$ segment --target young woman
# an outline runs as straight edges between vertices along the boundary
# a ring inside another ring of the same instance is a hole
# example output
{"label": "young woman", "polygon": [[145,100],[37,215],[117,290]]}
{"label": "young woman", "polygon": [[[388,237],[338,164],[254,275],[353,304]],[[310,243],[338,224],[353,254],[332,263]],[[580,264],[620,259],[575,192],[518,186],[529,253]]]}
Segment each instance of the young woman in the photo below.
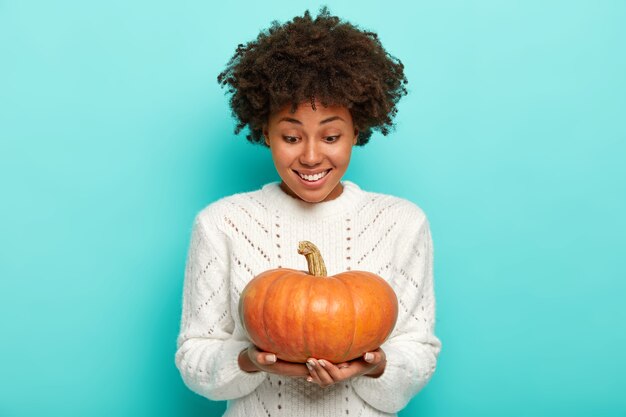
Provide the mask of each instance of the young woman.
{"label": "young woman", "polygon": [[[248,141],[269,147],[277,172],[282,181],[266,184],[259,190],[232,195],[211,203],[197,214],[193,225],[185,273],[182,317],[175,361],[188,388],[212,400],[228,400],[226,416],[387,416],[401,410],[432,377],[442,342],[434,335],[435,305],[433,282],[433,249],[428,220],[417,204],[394,196],[364,191],[356,183],[342,179],[350,161],[352,147],[366,145],[374,128],[386,135],[393,124],[397,101],[406,93],[402,63],[385,52],[375,33],[362,30],[332,15],[324,6],[314,20],[308,12],[282,25],[276,22],[247,45],[240,45],[217,81],[228,88],[237,132],[248,126]],[[348,270],[372,271],[387,280],[398,296],[399,314],[394,330],[381,347],[347,363],[334,364],[324,358],[310,358],[305,365],[278,360],[274,352],[262,352],[248,340],[237,312],[240,293],[251,279],[265,270],[285,267],[306,270],[306,260],[296,252],[300,240],[313,241],[323,254],[329,276]],[[372,175],[384,175],[373,169]]]}

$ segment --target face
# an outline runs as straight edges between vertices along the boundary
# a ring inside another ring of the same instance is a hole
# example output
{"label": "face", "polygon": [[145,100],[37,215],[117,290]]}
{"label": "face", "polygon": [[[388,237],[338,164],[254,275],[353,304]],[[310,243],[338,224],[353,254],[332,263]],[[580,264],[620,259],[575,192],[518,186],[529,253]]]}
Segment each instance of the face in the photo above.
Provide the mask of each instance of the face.
{"label": "face", "polygon": [[316,102],[314,111],[310,103],[300,103],[295,113],[290,113],[290,104],[270,115],[268,122],[263,128],[266,143],[270,147],[275,167],[282,180],[281,188],[290,195],[311,203],[329,201],[339,196],[343,190],[340,180],[348,168],[352,149],[357,141],[358,132],[355,128],[349,110],[342,106],[323,107],[321,103]]}

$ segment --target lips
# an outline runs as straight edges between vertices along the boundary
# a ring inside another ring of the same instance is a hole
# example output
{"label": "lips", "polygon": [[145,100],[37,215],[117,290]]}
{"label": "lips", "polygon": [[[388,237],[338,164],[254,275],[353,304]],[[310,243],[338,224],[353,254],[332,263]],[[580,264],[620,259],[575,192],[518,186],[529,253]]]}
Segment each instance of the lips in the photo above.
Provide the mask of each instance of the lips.
{"label": "lips", "polygon": [[325,170],[316,172],[318,173],[312,174],[298,173],[296,170],[296,172],[301,179],[301,180],[305,181],[309,183],[316,183],[320,181],[326,177],[330,171],[330,169]]}

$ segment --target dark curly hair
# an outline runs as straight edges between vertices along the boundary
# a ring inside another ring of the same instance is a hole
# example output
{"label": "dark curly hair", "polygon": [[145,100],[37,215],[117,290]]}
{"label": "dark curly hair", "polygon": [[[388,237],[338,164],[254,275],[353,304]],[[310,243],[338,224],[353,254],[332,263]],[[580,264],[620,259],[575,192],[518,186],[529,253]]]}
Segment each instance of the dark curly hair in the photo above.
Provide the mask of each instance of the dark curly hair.
{"label": "dark curly hair", "polygon": [[387,53],[381,44],[376,33],[362,30],[352,24],[330,15],[327,6],[323,6],[314,20],[308,11],[281,26],[275,19],[270,28],[262,31],[254,41],[239,45],[223,72],[218,75],[217,80],[222,87],[227,87],[233,117],[237,120],[236,135],[248,124],[250,133],[245,137],[251,142],[265,145],[262,130],[271,113],[291,103],[291,112],[295,112],[298,104],[310,100],[314,110],[316,99],[324,105],[339,105],[347,107],[351,113],[355,127],[359,130],[357,146],[365,145],[369,140],[374,128],[386,136],[394,126],[393,119],[397,112],[396,102],[408,92],[404,86],[408,82],[403,71],[404,66],[401,61]]}

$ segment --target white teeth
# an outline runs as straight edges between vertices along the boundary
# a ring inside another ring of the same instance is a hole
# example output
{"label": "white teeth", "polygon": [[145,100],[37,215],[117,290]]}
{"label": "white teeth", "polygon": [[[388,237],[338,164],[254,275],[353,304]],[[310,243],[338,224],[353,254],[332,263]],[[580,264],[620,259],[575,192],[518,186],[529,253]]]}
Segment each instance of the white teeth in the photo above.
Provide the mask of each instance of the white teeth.
{"label": "white teeth", "polygon": [[329,170],[313,175],[307,175],[299,173],[298,174],[304,179],[308,181],[316,181],[320,179],[326,175],[330,170]]}

